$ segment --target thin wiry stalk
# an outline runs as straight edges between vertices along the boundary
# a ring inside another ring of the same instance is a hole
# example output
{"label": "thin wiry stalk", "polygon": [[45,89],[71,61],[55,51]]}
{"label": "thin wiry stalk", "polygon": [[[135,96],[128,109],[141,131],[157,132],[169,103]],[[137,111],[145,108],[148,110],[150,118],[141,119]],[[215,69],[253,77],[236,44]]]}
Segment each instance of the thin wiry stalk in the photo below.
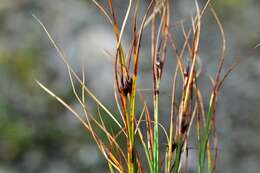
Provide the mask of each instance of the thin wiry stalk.
{"label": "thin wiry stalk", "polygon": [[[53,97],[65,107],[71,112],[72,112],[75,117],[83,124],[86,129],[90,131],[90,127],[89,126],[81,117],[77,112],[75,112],[73,108],[72,108],[65,102],[59,97],[56,95],[42,84],[38,81],[36,81],[39,86],[50,95]],[[97,144],[101,150],[104,155],[104,156],[108,156],[107,155],[105,151],[106,150],[104,146],[100,140],[98,140],[98,138],[95,133],[92,133],[93,136],[94,134],[94,139],[96,140]],[[119,165],[114,163],[114,161],[110,160],[111,159],[107,157],[107,160],[113,165],[114,165],[115,168],[119,170],[118,171],[122,172],[122,168],[121,168],[117,166],[121,166]],[[110,156],[112,156],[111,154],[110,152]]]}
{"label": "thin wiry stalk", "polygon": [[95,0],[92,0],[92,1],[102,13],[103,14],[104,14],[106,18],[107,18],[111,25],[113,24],[113,22],[111,18],[107,13],[103,7]]}
{"label": "thin wiry stalk", "polygon": [[176,155],[174,165],[174,172],[179,172],[180,168],[181,154],[183,146],[185,142],[185,137],[187,134],[187,127],[189,127],[191,117],[189,112],[191,108],[191,97],[193,90],[193,83],[196,77],[195,72],[195,65],[197,57],[197,53],[199,44],[200,36],[200,11],[197,2],[196,3],[197,15],[197,19],[196,23],[193,23],[193,27],[194,35],[192,45],[192,50],[191,54],[192,64],[190,70],[187,71],[188,74],[186,76],[187,79],[185,79],[184,84],[182,100],[179,111],[180,121],[179,120],[178,139],[178,143],[176,151]]}
{"label": "thin wiry stalk", "polygon": [[[207,116],[206,124],[205,129],[203,135],[201,150],[200,166],[199,169],[200,173],[203,173],[205,165],[204,167],[205,154],[206,150],[209,150],[209,141],[208,141],[212,126],[212,118],[214,117],[215,109],[217,102],[217,98],[219,90],[219,88],[218,86],[220,81],[220,77],[223,67],[224,62],[224,58],[226,47],[225,35],[220,21],[214,9],[211,6],[211,11],[217,23],[221,33],[222,39],[222,52],[221,52],[219,64],[217,74],[216,72],[216,77],[214,82],[214,86],[209,106],[209,110]],[[208,154],[208,171],[210,172],[212,171],[211,164],[211,160],[210,158],[211,156],[212,155]]]}
{"label": "thin wiry stalk", "polygon": [[173,78],[172,93],[171,111],[170,122],[170,130],[169,135],[170,137],[168,145],[169,149],[168,148],[167,163],[167,173],[170,173],[171,171],[171,166],[173,154],[173,146],[175,142],[174,139],[174,118],[175,108],[174,104],[175,106],[176,92],[176,86],[178,71],[176,67],[175,73]]}
{"label": "thin wiry stalk", "polygon": [[[101,121],[101,124],[97,122],[94,118],[92,118],[94,116],[91,116],[91,119],[95,122],[95,124],[99,126],[101,130],[105,133],[110,143],[112,143],[112,147],[113,145],[115,149],[119,151],[119,152],[123,157],[126,161],[126,159],[124,155],[123,151],[119,145],[115,140],[113,136],[108,131],[105,125],[102,122],[104,121]],[[69,75],[70,79],[73,92],[78,101],[82,107],[86,116],[88,125],[89,125],[90,131],[92,134],[96,134],[95,133],[93,129],[91,124],[90,123],[89,116],[90,116],[87,110],[85,104],[84,106],[84,102],[82,102],[76,91],[72,76],[70,71],[68,70]]]}
{"label": "thin wiry stalk", "polygon": [[132,5],[133,0],[129,0],[129,3],[126,14],[125,15],[125,16],[121,29],[117,45],[117,47],[118,49],[121,44],[122,36],[123,36],[126,24],[129,17],[129,15]]}
{"label": "thin wiry stalk", "polygon": [[[154,125],[154,145],[153,152],[154,162],[153,169],[154,173],[158,173],[159,171],[159,130],[158,125],[159,121],[158,117],[159,111],[159,91],[161,72],[160,63],[161,63],[159,59],[157,60],[158,55],[153,55],[154,58],[153,59],[154,86]],[[157,35],[157,39],[155,49],[158,50],[159,50],[158,46],[159,42],[159,40],[160,28],[159,30]],[[162,21],[161,19],[161,23],[159,29],[162,25]]]}
{"label": "thin wiry stalk", "polygon": [[45,32],[47,35],[52,44],[58,53],[60,58],[61,58],[66,65],[72,73],[73,75],[81,85],[84,89],[91,97],[95,102],[99,104],[102,109],[109,115],[118,126],[120,128],[122,128],[121,124],[115,118],[113,115],[101,102],[90,90],[85,84],[84,86],[82,81],[79,77],[75,72],[68,62],[66,57],[64,53],[59,47],[53,39],[44,25],[35,15],[32,15],[36,20],[42,27]]}

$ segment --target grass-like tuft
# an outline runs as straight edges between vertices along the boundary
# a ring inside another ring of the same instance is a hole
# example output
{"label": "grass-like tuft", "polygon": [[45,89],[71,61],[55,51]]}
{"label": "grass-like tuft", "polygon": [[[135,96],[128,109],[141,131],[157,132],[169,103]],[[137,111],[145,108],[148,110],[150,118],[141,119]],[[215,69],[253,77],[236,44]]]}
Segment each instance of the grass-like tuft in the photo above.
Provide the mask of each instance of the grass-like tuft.
{"label": "grass-like tuft", "polygon": [[[198,150],[198,172],[203,173],[207,170],[209,173],[216,172],[216,165],[218,150],[216,127],[216,112],[219,93],[224,81],[235,66],[231,66],[223,75],[223,67],[226,47],[224,31],[220,21],[209,0],[202,7],[195,1],[196,14],[191,16],[190,29],[180,21],[180,25],[184,40],[183,45],[179,49],[176,43],[175,37],[172,31],[172,14],[171,10],[172,2],[169,0],[152,0],[148,6],[143,17],[138,14],[139,0],[128,0],[129,4],[123,17],[123,23],[119,25],[117,13],[114,8],[112,0],[108,0],[107,8],[105,8],[96,1],[92,0],[93,3],[109,22],[114,30],[116,41],[116,51],[114,57],[114,78],[116,105],[120,113],[120,117],[116,117],[91,91],[85,84],[84,70],[83,68],[81,77],[75,72],[68,62],[66,56],[56,43],[42,22],[35,15],[34,17],[42,27],[63,61],[66,65],[74,95],[84,112],[84,116],[80,115],[64,100],[58,96],[44,85],[38,81],[37,82],[40,87],[64,106],[82,123],[85,128],[89,131],[101,152],[107,161],[109,170],[112,173],[118,172],[121,173],[157,173],[162,172],[169,173],[173,172],[176,173],[186,169],[188,163],[183,158],[188,158],[188,147],[191,131],[194,129],[196,142]],[[203,97],[197,81],[200,77],[201,66],[198,64],[204,61],[199,58],[199,49],[201,33],[201,23],[206,9],[210,10],[215,19],[221,35],[222,43],[222,48],[215,77],[209,76],[211,92],[209,97]],[[153,105],[150,108],[143,96],[137,81],[139,77],[139,68],[140,50],[143,44],[144,31],[150,27],[150,43],[145,43],[150,45],[151,68]],[[168,54],[167,53],[170,48],[175,54],[177,64],[173,64],[172,73],[172,87],[171,103],[168,129],[164,127],[159,121],[160,117],[160,99],[164,99],[160,92],[161,81]],[[121,42],[127,27],[132,29],[132,41],[129,48],[124,48]],[[93,115],[85,101],[86,96],[91,98],[98,106],[98,115]],[[111,119],[113,124],[111,126],[116,126],[120,130],[115,132],[110,130],[110,128],[104,121],[104,116]],[[166,145],[159,141],[162,131],[167,135],[167,143]],[[142,114],[138,116],[136,109],[142,107]],[[81,86],[81,90],[77,91],[75,87],[75,83]],[[117,142],[119,137],[124,139],[122,143]],[[136,20],[142,18],[140,25]],[[180,90],[177,85],[182,86]],[[101,109],[104,114],[101,114]]]}

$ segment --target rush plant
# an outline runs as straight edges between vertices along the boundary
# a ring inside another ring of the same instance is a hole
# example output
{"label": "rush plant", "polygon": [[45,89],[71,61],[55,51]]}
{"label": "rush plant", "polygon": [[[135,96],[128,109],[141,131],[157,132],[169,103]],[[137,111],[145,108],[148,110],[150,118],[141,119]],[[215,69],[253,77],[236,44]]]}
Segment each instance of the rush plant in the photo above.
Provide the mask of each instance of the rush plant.
{"label": "rush plant", "polygon": [[[66,56],[53,39],[41,21],[34,16],[44,30],[66,66],[75,98],[81,106],[85,115],[81,115],[64,100],[38,81],[37,82],[40,87],[64,106],[75,116],[90,133],[106,160],[111,173],[157,173],[161,172],[170,173],[177,173],[187,168],[187,162],[189,146],[190,132],[194,129],[196,136],[196,145],[198,156],[198,173],[216,172],[216,165],[218,150],[216,127],[216,112],[219,93],[223,83],[234,67],[233,65],[223,74],[223,68],[226,45],[224,32],[220,21],[209,0],[200,6],[196,0],[194,4],[196,11],[195,15],[191,17],[189,28],[183,22],[179,22],[184,40],[181,46],[177,45],[177,40],[172,31],[172,2],[168,0],[151,0],[143,16],[138,13],[139,0],[130,0],[122,22],[118,22],[119,17],[113,5],[113,0],[107,0],[107,9],[96,1],[92,1],[109,22],[114,31],[116,42],[116,50],[114,54],[114,78],[116,105],[120,114],[119,118],[105,106],[85,84],[84,69],[82,75],[78,75],[68,62]],[[201,22],[206,10],[210,11],[215,20],[221,34],[222,47],[215,76],[206,75],[200,76],[202,60],[199,56],[199,49],[201,33]],[[160,122],[160,101],[163,97],[160,86],[167,58],[175,58],[177,63],[172,65],[172,84],[171,105],[168,124],[163,126]],[[153,99],[153,105],[149,107],[138,84],[140,65],[139,59],[143,57],[139,54],[143,44],[149,44],[151,61],[151,76],[153,83],[151,87],[151,95]],[[201,89],[198,84],[198,78],[205,77],[211,81],[211,92],[207,97],[203,97]],[[124,47],[122,42],[127,26],[132,29],[132,41],[129,47]],[[98,105],[98,115],[93,115],[85,101],[86,96]],[[116,132],[111,132],[104,121],[104,116],[112,120],[112,126],[117,126],[120,130]],[[150,28],[150,43],[143,43],[144,32]],[[162,133],[166,134],[166,143],[159,140]],[[168,49],[173,49],[175,56],[168,57]],[[82,87],[80,91],[76,89],[75,82]],[[143,108],[141,115],[137,114],[139,108]],[[119,136],[125,140],[118,142]],[[105,113],[101,114],[100,109]],[[141,18],[141,22],[136,21]]]}

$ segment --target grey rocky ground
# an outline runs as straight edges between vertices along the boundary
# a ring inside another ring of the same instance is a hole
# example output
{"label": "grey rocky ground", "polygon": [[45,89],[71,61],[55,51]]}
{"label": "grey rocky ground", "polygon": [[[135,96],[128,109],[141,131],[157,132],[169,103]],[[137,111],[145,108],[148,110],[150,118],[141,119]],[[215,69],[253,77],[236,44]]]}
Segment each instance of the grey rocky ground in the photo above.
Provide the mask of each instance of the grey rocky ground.
{"label": "grey rocky ground", "polygon": [[[0,172],[7,173],[25,172],[30,173],[37,172],[42,173],[103,172],[106,167],[104,160],[93,143],[78,122],[64,109],[39,89],[34,80],[39,79],[60,95],[68,99],[77,108],[77,103],[71,98],[72,94],[65,68],[43,31],[31,15],[32,13],[38,16],[46,25],[49,31],[66,53],[74,68],[80,70],[82,59],[86,65],[86,72],[87,84],[99,98],[111,108],[114,108],[110,101],[113,96],[113,59],[105,54],[103,50],[114,51],[112,30],[90,1],[76,0],[1,0],[0,7],[0,123]],[[227,43],[227,64],[238,58],[246,59],[233,73],[225,84],[219,101],[218,120],[218,128],[220,144],[220,150],[218,172],[258,172],[260,159],[260,91],[260,48],[252,49],[260,40],[260,2],[256,0],[219,0],[215,5],[225,30]],[[202,35],[201,56],[204,62],[203,71],[213,73],[220,44],[219,33],[214,22],[210,17],[205,19],[203,27],[205,33]],[[180,19],[185,16],[192,14],[192,5],[189,0],[176,2],[175,9],[176,14],[175,19]],[[120,14],[125,7],[123,3],[117,6]],[[207,81],[202,81],[206,91]],[[150,76],[144,72],[144,77]],[[145,48],[142,54],[146,55]],[[144,81],[144,86],[149,86]],[[165,90],[170,89],[165,86]],[[125,41],[129,40],[126,36]]]}

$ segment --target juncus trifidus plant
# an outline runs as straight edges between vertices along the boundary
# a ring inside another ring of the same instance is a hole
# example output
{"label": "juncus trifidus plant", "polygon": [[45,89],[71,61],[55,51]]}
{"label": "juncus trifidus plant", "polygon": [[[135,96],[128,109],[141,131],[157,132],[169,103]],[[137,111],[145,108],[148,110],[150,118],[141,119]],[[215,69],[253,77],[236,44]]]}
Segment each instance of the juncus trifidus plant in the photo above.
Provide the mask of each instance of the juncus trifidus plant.
{"label": "juncus trifidus plant", "polygon": [[[107,0],[108,11],[95,0],[92,1],[109,22],[113,28],[116,39],[116,51],[114,55],[114,67],[115,103],[120,113],[120,117],[115,116],[91,91],[85,84],[84,69],[81,77],[77,74],[68,62],[66,56],[52,38],[44,25],[38,18],[34,16],[41,25],[66,66],[68,71],[73,92],[76,98],[83,110],[85,115],[81,115],[75,110],[64,100],[38,81],[39,86],[63,105],[82,123],[85,128],[89,131],[101,152],[107,161],[110,172],[131,173],[157,173],[162,172],[169,173],[173,172],[176,173],[187,167],[187,162],[184,158],[188,158],[190,133],[193,129],[196,133],[198,156],[198,172],[201,173],[205,172],[207,167],[208,172],[216,172],[216,163],[218,152],[217,138],[215,121],[217,104],[219,93],[224,81],[230,73],[234,66],[232,66],[223,74],[223,67],[226,43],[223,29],[220,21],[209,0],[204,5],[199,6],[197,0],[193,1],[196,9],[196,14],[191,16],[190,25],[188,29],[181,21],[179,25],[184,41],[181,47],[177,46],[177,42],[172,31],[172,15],[171,11],[173,3],[169,0],[152,0],[147,7],[140,24],[136,21],[141,17],[138,14],[139,0],[129,0],[127,9],[120,26],[118,23],[118,17],[113,5],[113,0]],[[204,98],[201,93],[201,89],[198,84],[198,78],[200,78],[200,69],[199,62],[203,62],[199,56],[199,49],[201,33],[201,23],[206,9],[209,9],[215,20],[221,34],[222,42],[222,48],[217,67],[216,75],[208,77],[211,82],[211,92],[208,98]],[[163,75],[165,64],[168,63],[167,58],[175,58],[177,63],[172,65],[172,88],[170,113],[168,117],[169,121],[168,128],[163,127],[159,120],[160,118],[160,100],[164,98],[160,93],[161,89],[160,86]],[[149,44],[150,46],[152,88],[151,93],[153,100],[152,110],[148,105],[142,94],[138,82],[140,67],[139,61],[141,57],[140,52],[143,44]],[[91,98],[98,106],[98,110],[102,109],[105,113],[101,115],[99,110],[97,116],[93,115],[85,101],[85,97]],[[127,27],[132,28],[132,41],[129,47],[123,47],[122,42]],[[106,116],[112,120],[113,126],[117,126],[120,130],[117,132],[111,132],[104,121],[102,116]],[[144,31],[150,27],[150,43],[143,43]],[[162,130],[166,135],[166,143],[159,141]],[[168,57],[168,50],[173,49],[175,57]],[[80,92],[75,89],[75,80],[81,87]],[[136,109],[142,107],[142,112],[139,116]],[[124,138],[123,142],[119,143],[117,139],[120,136]],[[182,88],[178,89],[177,84],[181,84]],[[104,135],[99,135],[101,131]]]}

